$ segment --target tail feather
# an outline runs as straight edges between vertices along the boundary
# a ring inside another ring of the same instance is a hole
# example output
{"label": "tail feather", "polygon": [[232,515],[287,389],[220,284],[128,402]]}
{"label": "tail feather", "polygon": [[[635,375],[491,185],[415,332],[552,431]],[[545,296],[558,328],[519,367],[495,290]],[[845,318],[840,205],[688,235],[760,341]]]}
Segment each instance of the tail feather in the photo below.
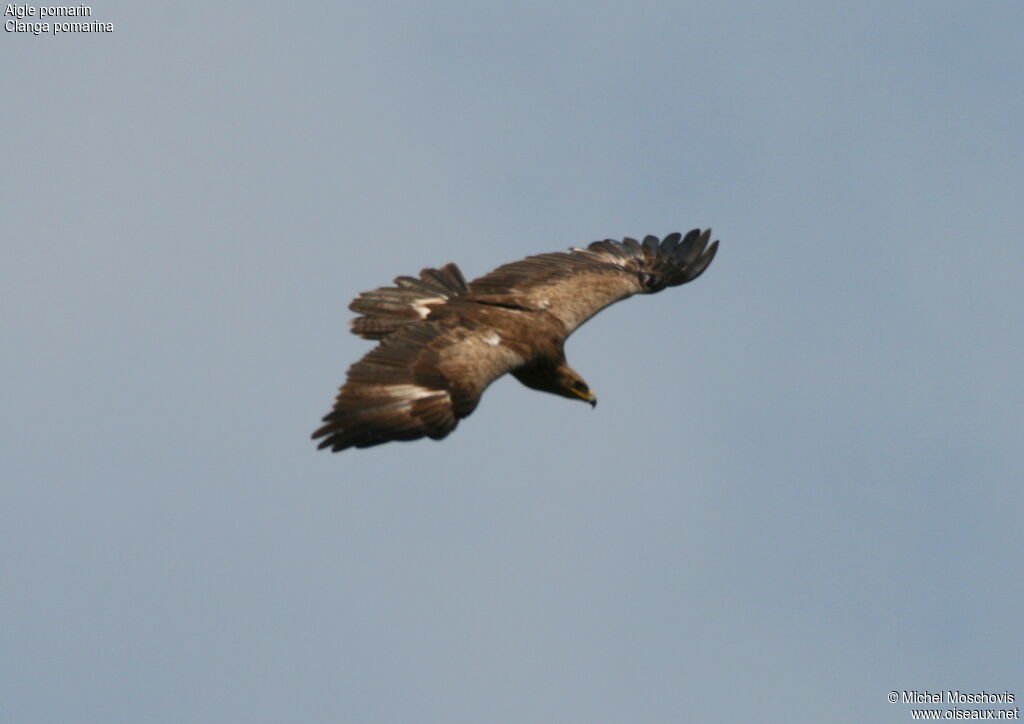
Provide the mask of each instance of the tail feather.
{"label": "tail feather", "polygon": [[462,273],[453,262],[438,269],[422,269],[419,279],[408,276],[397,277],[394,281],[396,286],[380,288],[360,294],[350,305],[350,310],[362,315],[351,321],[352,332],[366,339],[379,340],[408,323],[427,318],[432,308],[468,292],[468,287]]}

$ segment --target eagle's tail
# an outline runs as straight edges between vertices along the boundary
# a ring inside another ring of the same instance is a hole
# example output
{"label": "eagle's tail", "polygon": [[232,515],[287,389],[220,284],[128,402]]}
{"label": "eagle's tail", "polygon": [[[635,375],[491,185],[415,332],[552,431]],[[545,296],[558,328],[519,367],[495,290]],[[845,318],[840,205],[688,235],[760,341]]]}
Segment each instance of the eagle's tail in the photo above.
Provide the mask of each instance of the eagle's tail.
{"label": "eagle's tail", "polygon": [[382,287],[375,290],[361,293],[350,305],[349,309],[362,315],[351,321],[351,332],[367,339],[379,340],[409,322],[424,319],[429,315],[431,308],[468,292],[468,286],[459,268],[452,262],[438,269],[422,269],[419,279],[408,276],[396,277],[394,287]]}

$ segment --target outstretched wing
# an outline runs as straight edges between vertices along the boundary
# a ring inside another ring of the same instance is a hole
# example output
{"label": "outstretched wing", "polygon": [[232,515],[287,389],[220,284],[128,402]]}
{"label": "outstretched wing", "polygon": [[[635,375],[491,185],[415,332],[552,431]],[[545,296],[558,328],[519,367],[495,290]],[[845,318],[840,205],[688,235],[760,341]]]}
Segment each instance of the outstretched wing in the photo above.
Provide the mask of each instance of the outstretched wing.
{"label": "outstretched wing", "polygon": [[538,311],[546,310],[564,323],[568,334],[608,305],[638,293],[653,293],[669,286],[676,286],[697,278],[714,258],[718,245],[717,240],[709,246],[710,229],[703,232],[695,229],[685,235],[673,233],[661,240],[649,235],[641,243],[629,237],[620,242],[609,240],[593,242],[585,249],[574,248],[568,253],[551,253],[532,256],[500,267],[469,284],[470,298],[481,302]]}
{"label": "outstretched wing", "polygon": [[338,393],[333,410],[323,418],[325,424],[312,434],[313,439],[323,438],[319,446],[336,452],[351,447],[367,447],[394,440],[412,440],[424,437],[440,439],[448,435],[461,419],[474,410],[482,393],[491,382],[525,361],[518,354],[498,342],[499,338],[491,329],[464,319],[457,322],[433,321],[406,323],[382,339],[381,343],[348,369],[347,380]]}

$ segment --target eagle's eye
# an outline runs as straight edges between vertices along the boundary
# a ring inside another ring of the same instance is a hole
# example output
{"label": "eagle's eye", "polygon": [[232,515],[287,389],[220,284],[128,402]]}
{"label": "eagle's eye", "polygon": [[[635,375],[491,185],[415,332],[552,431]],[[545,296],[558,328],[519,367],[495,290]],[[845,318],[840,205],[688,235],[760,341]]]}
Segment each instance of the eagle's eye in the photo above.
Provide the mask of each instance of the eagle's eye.
{"label": "eagle's eye", "polygon": [[586,384],[580,381],[574,381],[573,384],[574,389],[581,392],[587,392],[588,388]]}

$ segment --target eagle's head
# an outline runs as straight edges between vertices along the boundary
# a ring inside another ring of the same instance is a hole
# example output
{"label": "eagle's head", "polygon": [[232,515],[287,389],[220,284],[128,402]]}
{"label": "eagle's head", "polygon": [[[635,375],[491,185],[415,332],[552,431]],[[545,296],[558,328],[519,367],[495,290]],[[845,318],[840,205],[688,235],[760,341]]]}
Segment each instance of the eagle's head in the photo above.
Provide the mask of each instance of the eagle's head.
{"label": "eagle's head", "polygon": [[587,383],[575,370],[564,363],[555,368],[555,388],[549,391],[571,399],[579,399],[589,403],[592,407],[596,407],[597,398]]}
{"label": "eagle's head", "polygon": [[565,395],[568,397],[580,399],[590,404],[592,408],[597,406],[597,398],[584,380],[579,378],[573,381],[568,389],[571,394]]}
{"label": "eagle's head", "polygon": [[596,406],[597,398],[583,378],[562,360],[556,364],[552,362],[525,366],[513,371],[512,374],[525,385],[533,389],[555,394],[572,399],[582,400]]}

